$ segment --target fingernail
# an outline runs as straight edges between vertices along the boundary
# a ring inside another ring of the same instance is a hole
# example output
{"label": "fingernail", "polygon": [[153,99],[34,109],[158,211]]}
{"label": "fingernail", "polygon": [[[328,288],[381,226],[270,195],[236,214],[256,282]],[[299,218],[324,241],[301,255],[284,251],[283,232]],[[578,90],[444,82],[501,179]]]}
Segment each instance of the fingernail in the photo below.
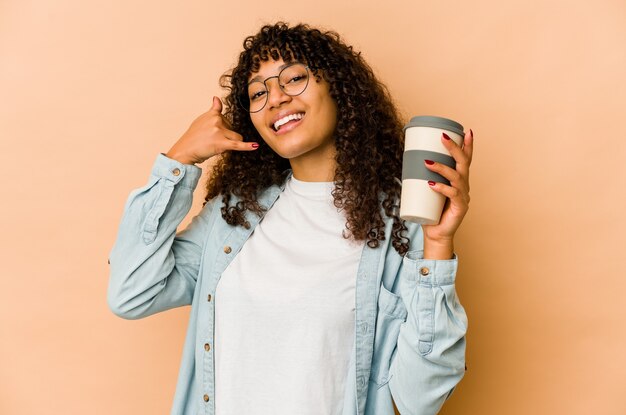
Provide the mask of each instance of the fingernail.
{"label": "fingernail", "polygon": [[434,163],[434,161],[426,159],[425,162],[425,163],[429,165],[433,165]]}
{"label": "fingernail", "polygon": [[443,134],[443,138],[447,139],[445,140],[450,140],[450,137],[444,132],[445,133],[441,133]]}
{"label": "fingernail", "polygon": [[473,139],[473,132],[471,128],[470,131],[470,135]]}
{"label": "fingernail", "polygon": [[258,148],[259,146],[259,144],[257,143],[252,143],[251,146],[253,148]]}
{"label": "fingernail", "polygon": [[434,186],[435,184],[435,182],[433,181],[428,181],[428,183],[430,186]]}

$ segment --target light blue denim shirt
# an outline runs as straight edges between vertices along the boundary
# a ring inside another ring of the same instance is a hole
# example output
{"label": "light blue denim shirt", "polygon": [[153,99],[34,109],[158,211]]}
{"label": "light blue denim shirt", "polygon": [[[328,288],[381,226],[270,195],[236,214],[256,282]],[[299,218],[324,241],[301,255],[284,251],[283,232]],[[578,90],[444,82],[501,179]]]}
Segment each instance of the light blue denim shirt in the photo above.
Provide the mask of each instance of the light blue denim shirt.
{"label": "light blue denim shirt", "polygon": [[[220,215],[221,197],[208,202],[185,230],[175,233],[178,226],[191,208],[193,193],[201,175],[200,167],[180,163],[160,154],[155,161],[148,184],[132,192],[128,198],[116,241],[110,254],[110,277],[107,300],[111,311],[124,319],[138,319],[179,306],[191,305],[190,317],[171,415],[214,415],[214,362],[213,347],[216,286],[224,270],[241,249],[262,218],[247,211],[248,228],[228,225]],[[423,260],[422,255],[423,238],[420,226],[407,222],[410,250],[403,258],[390,245],[392,221],[384,216],[386,223],[386,240],[376,249],[364,246],[356,276],[355,315],[355,346],[352,351],[342,415],[393,415],[392,397],[402,415],[436,414],[464,374],[467,317],[455,293],[457,258],[449,260]],[[269,187],[259,198],[260,205],[270,208],[284,189],[284,185]],[[275,399],[282,399],[277,389]]]}

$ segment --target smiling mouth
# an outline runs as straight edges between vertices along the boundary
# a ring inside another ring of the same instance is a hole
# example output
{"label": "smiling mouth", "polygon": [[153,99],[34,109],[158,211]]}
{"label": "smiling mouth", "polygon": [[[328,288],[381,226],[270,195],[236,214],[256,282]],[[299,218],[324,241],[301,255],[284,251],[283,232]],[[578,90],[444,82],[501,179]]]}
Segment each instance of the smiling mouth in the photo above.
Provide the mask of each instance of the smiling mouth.
{"label": "smiling mouth", "polygon": [[303,119],[305,114],[306,113],[298,113],[294,114],[291,114],[280,119],[275,122],[271,127],[275,132],[279,132],[281,128],[292,123],[296,123]]}

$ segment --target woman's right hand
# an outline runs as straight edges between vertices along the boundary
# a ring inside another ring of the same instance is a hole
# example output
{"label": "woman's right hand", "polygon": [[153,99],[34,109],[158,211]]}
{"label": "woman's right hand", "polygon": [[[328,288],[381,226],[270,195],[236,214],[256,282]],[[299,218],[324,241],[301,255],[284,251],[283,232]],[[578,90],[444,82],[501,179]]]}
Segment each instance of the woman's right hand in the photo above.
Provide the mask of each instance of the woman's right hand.
{"label": "woman's right hand", "polygon": [[231,130],[228,121],[221,115],[222,107],[221,99],[213,96],[213,102],[210,110],[202,114],[193,121],[189,128],[165,155],[184,164],[192,164],[201,163],[214,156],[222,153],[227,150],[248,151],[252,151],[258,149],[258,143],[248,142],[243,143],[243,137],[239,134]]}

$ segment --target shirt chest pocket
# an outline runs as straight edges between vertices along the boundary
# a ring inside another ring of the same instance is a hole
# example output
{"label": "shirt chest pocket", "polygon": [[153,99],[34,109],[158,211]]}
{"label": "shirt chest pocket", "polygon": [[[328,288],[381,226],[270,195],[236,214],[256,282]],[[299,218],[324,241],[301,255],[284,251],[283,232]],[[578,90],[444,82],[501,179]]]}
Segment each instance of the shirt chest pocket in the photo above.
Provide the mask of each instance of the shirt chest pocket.
{"label": "shirt chest pocket", "polygon": [[395,353],[401,324],[406,320],[407,315],[407,311],[401,297],[391,292],[381,285],[378,301],[378,310],[376,322],[374,345],[371,374],[373,380],[380,386],[386,384],[389,380],[389,370],[392,358]]}

